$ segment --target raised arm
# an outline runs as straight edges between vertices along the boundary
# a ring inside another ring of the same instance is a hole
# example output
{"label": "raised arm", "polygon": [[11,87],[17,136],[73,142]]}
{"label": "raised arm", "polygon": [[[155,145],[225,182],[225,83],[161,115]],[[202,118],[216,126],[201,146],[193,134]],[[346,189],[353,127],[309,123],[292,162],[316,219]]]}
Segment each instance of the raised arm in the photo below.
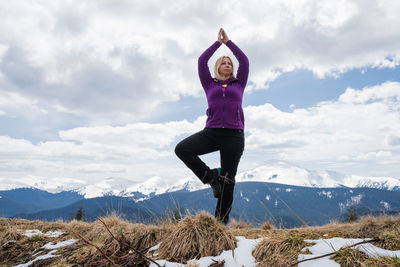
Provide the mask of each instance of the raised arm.
{"label": "raised arm", "polygon": [[238,69],[236,77],[243,88],[245,88],[248,79],[249,69],[249,62],[247,56],[243,53],[239,47],[230,40],[222,27],[218,33],[217,41],[211,45],[208,49],[203,52],[198,61],[198,71],[200,80],[202,85],[205,90],[207,90],[208,86],[212,81],[213,79],[209,70],[208,62],[211,57],[215,52],[221,45],[223,42],[230,49],[238,61],[239,63]]}
{"label": "raised arm", "polygon": [[211,83],[213,78],[212,77],[210,71],[209,72],[208,62],[211,57],[215,52],[221,45],[221,42],[217,41],[214,43],[207,49],[202,53],[198,60],[198,72],[200,80],[202,85],[205,90],[207,89],[209,84]]}
{"label": "raised arm", "polygon": [[236,77],[243,88],[245,88],[245,87],[247,83],[249,71],[249,62],[247,57],[242,51],[235,43],[230,40],[229,40],[225,43],[227,46],[232,52],[236,58],[238,60],[239,64]]}

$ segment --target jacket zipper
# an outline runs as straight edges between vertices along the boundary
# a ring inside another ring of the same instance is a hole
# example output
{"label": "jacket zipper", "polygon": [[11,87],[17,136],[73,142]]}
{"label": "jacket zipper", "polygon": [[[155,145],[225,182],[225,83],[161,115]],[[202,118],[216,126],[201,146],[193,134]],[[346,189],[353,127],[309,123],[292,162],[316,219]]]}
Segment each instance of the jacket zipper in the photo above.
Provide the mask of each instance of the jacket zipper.
{"label": "jacket zipper", "polygon": [[[222,84],[223,100],[223,107],[222,112],[223,110],[222,119],[222,128],[224,128],[225,120],[225,98],[226,100],[225,96],[225,92],[227,87],[227,84]],[[225,91],[223,90],[225,87]]]}
{"label": "jacket zipper", "polygon": [[222,128],[224,128],[225,118],[225,92],[223,92],[223,119]]}

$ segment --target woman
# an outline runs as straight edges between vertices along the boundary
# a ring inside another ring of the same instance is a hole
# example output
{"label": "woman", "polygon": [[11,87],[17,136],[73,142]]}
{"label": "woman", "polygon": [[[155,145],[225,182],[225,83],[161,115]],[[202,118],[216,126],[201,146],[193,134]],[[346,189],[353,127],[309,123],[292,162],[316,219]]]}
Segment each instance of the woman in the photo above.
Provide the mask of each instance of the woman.
{"label": "woman", "polygon": [[[235,180],[238,165],[244,149],[244,116],[242,106],[242,99],[244,90],[247,82],[249,69],[249,63],[246,56],[228,37],[222,27],[219,31],[217,41],[213,44],[199,57],[198,66],[199,78],[206,94],[208,103],[206,127],[201,131],[185,139],[178,143],[175,149],[176,154],[195,174],[204,184],[209,184],[213,190],[214,197],[218,198],[217,206],[215,212],[215,217],[222,223],[227,224],[232,205]],[[238,71],[236,77],[234,74],[233,61],[227,56],[220,57],[216,62],[214,68],[214,72],[215,78],[212,77],[208,67],[208,61],[214,53],[223,43],[233,52],[239,63]],[[220,151],[221,168],[210,169],[198,156],[216,151]]]}

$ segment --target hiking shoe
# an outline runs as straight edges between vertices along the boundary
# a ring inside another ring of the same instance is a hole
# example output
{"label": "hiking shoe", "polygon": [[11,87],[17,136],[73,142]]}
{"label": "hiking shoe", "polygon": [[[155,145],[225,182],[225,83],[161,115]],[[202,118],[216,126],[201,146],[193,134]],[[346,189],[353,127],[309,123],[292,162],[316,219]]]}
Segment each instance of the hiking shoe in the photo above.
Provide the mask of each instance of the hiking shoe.
{"label": "hiking shoe", "polygon": [[211,175],[211,180],[207,183],[209,183],[213,191],[213,194],[215,198],[219,198],[221,195],[222,187],[221,189],[221,184],[219,178],[221,173],[221,169],[219,168],[215,169],[213,169]]}

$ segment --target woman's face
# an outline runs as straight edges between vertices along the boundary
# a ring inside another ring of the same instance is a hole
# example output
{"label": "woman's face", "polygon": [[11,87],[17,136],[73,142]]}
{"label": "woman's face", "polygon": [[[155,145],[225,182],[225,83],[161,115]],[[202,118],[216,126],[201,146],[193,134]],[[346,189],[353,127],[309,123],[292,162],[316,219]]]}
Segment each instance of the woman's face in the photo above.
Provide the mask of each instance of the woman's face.
{"label": "woman's face", "polygon": [[224,58],[223,57],[222,62],[218,70],[219,74],[223,76],[230,76],[232,73],[233,68],[232,63],[229,58]]}

